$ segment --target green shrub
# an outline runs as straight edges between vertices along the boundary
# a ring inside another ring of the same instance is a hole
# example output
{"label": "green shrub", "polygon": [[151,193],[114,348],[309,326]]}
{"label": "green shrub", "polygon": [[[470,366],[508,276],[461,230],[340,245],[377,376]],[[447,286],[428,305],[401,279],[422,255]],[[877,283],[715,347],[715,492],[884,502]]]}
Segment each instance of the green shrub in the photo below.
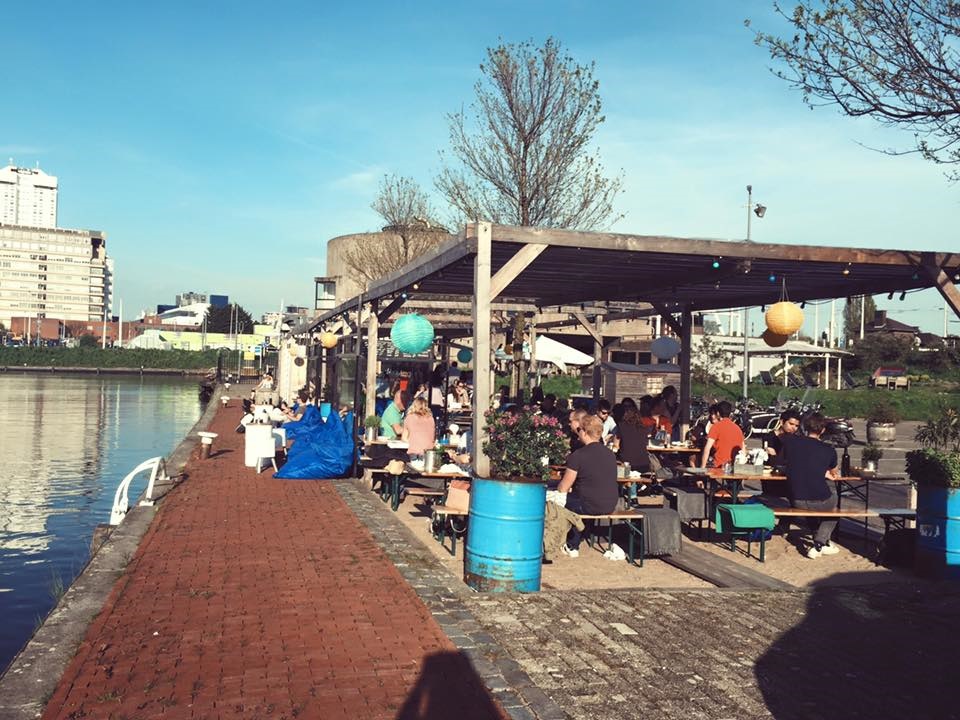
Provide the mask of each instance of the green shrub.
{"label": "green shrub", "polygon": [[883,458],[883,451],[878,445],[868,444],[862,448],[861,457],[862,462],[876,462]]}
{"label": "green shrub", "polygon": [[582,393],[583,389],[579,378],[566,375],[551,375],[543,378],[541,384],[544,394],[554,394],[558,399],[567,398],[574,394]]}
{"label": "green shrub", "polygon": [[[0,366],[63,367],[151,369],[206,370],[217,366],[218,351],[159,350],[108,348],[93,347],[63,347],[46,348],[42,347],[0,347]],[[223,352],[225,371],[237,367],[237,352]]]}
{"label": "green shrub", "polygon": [[918,485],[946,488],[960,488],[960,453],[949,453],[928,448],[909,451],[906,456],[906,470],[912,481]]}
{"label": "green shrub", "polygon": [[888,398],[881,397],[873,405],[866,417],[868,422],[887,424],[900,422],[900,414],[897,409]]}

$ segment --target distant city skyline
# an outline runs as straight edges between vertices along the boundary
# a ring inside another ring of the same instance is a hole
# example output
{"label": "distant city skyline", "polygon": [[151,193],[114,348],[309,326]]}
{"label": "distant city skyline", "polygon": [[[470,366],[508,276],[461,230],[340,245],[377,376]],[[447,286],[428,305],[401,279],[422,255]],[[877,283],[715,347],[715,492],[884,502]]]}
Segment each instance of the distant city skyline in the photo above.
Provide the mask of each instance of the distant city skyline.
{"label": "distant city skyline", "polygon": [[[116,265],[115,301],[122,297],[128,318],[190,287],[216,288],[257,316],[285,304],[312,305],[314,276],[324,276],[325,243],[334,236],[380,229],[381,221],[369,207],[384,173],[411,176],[443,207],[432,186],[448,141],[446,115],[470,104],[487,46],[555,36],[579,63],[594,62],[606,119],[595,139],[608,174],[623,174],[625,188],[616,206],[626,217],[609,229],[632,234],[733,239],[745,237],[746,184],[769,211],[751,227],[756,242],[953,251],[957,247],[960,189],[946,180],[943,169],[912,155],[889,157],[870,148],[910,149],[912,136],[842,116],[833,108],[806,109],[798,93],[769,73],[770,60],[742,24],[748,17],[757,29],[789,32],[767,2],[669,4],[493,1],[477,7],[424,2],[408,7],[389,3],[337,6],[292,1],[280,11],[249,2],[232,3],[230,12],[175,1],[161,6],[81,7],[58,0],[44,5],[18,4],[6,9],[7,48],[13,57],[32,57],[4,82],[8,111],[0,114],[0,157],[24,167],[40,166],[60,179],[59,226],[108,232]],[[896,319],[939,334],[943,328],[943,301],[934,290],[876,302]],[[37,52],[33,28],[50,27],[42,52]],[[78,33],[97,53],[76,52]],[[960,333],[960,323],[949,317],[952,333]]]}

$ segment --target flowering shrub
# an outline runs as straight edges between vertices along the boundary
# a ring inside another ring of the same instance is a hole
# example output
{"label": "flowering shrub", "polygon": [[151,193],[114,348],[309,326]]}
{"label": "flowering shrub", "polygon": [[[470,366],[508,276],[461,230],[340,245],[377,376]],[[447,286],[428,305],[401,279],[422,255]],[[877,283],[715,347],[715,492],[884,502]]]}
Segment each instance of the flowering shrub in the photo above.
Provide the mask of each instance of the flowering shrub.
{"label": "flowering shrub", "polygon": [[499,477],[522,476],[535,476],[545,480],[549,473],[548,465],[564,462],[569,449],[567,438],[558,420],[552,416],[537,415],[528,407],[517,413],[488,411],[485,416],[488,438],[481,448],[490,460],[493,474]]}

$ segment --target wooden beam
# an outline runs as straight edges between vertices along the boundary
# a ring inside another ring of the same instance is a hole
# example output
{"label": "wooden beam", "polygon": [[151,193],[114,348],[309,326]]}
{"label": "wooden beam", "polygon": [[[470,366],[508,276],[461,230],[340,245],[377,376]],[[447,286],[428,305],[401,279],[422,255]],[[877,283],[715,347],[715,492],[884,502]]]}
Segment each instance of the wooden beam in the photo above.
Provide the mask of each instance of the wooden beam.
{"label": "wooden beam", "polygon": [[529,244],[524,246],[509,259],[491,279],[490,301],[492,301],[502,293],[517,276],[533,262],[548,246],[535,244]]}
{"label": "wooden beam", "polygon": [[477,234],[476,253],[474,258],[473,330],[474,366],[473,445],[472,452],[474,469],[478,476],[483,478],[490,477],[490,459],[481,451],[486,438],[485,415],[491,404],[492,383],[490,375],[491,265],[492,246],[491,239],[491,223],[482,222],[477,224]]}
{"label": "wooden beam", "polygon": [[677,321],[673,314],[669,312],[665,306],[661,303],[652,303],[653,307],[659,312],[664,322],[668,324],[675,334],[679,336],[683,333],[681,323]]}
{"label": "wooden beam", "polygon": [[375,414],[378,359],[378,344],[379,328],[378,301],[374,300],[370,305],[370,311],[368,315],[367,336],[366,388],[365,397],[365,416]]}
{"label": "wooden beam", "polygon": [[494,242],[536,243],[562,247],[577,247],[585,249],[612,250],[700,256],[706,258],[716,257],[810,262],[851,263],[865,263],[885,265],[910,265],[906,251],[877,249],[824,247],[820,246],[775,244],[729,240],[587,232],[541,228],[494,225],[492,230]]}
{"label": "wooden beam", "polygon": [[594,347],[594,355],[592,396],[595,402],[600,399],[602,380],[602,374],[601,369],[603,342],[600,332],[602,325],[602,317],[598,315],[595,319],[596,325],[596,330],[592,330],[587,326],[595,340]]}
{"label": "wooden beam", "polygon": [[950,306],[960,319],[960,293],[952,279],[943,268],[933,253],[923,253],[921,261],[921,267],[933,283],[944,299]]}
{"label": "wooden beam", "polygon": [[[378,322],[382,323],[387,321],[408,299],[405,293],[402,293],[396,297],[378,314]],[[371,305],[371,309],[375,306]]]}
{"label": "wooden beam", "polygon": [[[603,344],[603,340],[598,330],[593,327],[587,317],[581,312],[572,313],[576,319],[587,331],[593,338],[597,345],[602,346]],[[597,319],[601,318],[597,315]]]}
{"label": "wooden beam", "polygon": [[681,348],[680,381],[679,399],[681,411],[680,419],[681,427],[681,440],[685,438],[690,426],[690,405],[692,386],[691,368],[692,354],[692,332],[693,322],[692,313],[688,307],[683,310],[681,317],[681,330],[680,334]]}

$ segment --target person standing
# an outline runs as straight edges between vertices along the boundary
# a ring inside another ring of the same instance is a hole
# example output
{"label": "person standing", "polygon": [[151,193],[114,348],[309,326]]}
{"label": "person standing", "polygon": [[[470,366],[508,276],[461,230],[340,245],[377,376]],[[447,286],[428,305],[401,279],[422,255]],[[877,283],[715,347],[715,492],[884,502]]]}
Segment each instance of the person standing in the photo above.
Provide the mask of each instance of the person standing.
{"label": "person standing", "polygon": [[[615,454],[601,442],[603,424],[598,416],[586,415],[579,422],[578,433],[584,446],[569,455],[566,462],[566,469],[558,487],[558,492],[567,493],[566,508],[578,514],[608,514],[616,508],[619,495],[617,479],[617,462]],[[578,557],[582,533],[573,526],[568,533],[567,542],[561,549],[570,557]]]}
{"label": "person standing", "polygon": [[[816,511],[834,510],[838,507],[835,480],[838,476],[836,450],[820,440],[827,423],[826,419],[821,413],[815,413],[806,418],[804,425],[806,436],[799,433],[783,435],[781,439],[786,459],[786,471],[789,497],[792,507]],[[813,520],[816,524],[812,545],[804,554],[811,559],[838,553],[840,549],[829,541],[838,524],[837,520]]]}

